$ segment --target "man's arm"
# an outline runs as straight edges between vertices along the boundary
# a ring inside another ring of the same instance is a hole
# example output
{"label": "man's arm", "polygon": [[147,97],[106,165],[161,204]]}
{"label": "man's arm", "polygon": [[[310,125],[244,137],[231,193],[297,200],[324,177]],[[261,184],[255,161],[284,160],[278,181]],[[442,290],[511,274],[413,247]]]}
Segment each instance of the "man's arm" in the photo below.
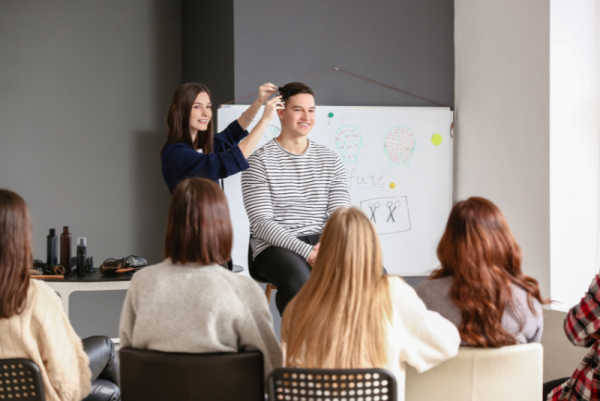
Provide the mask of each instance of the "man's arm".
{"label": "man's arm", "polygon": [[286,249],[296,253],[306,260],[314,247],[305,243],[288,233],[287,230],[274,221],[273,208],[270,190],[267,180],[267,173],[262,162],[257,156],[248,158],[250,168],[242,173],[242,189],[244,204],[250,223],[251,229],[256,237],[272,245]]}
{"label": "man's arm", "polygon": [[351,203],[348,189],[348,185],[346,171],[341,159],[338,155],[334,155],[336,159],[335,164],[335,170],[333,179],[328,196],[327,216],[331,215],[338,207],[350,207]]}
{"label": "man's arm", "polygon": [[580,303],[574,306],[568,313],[565,319],[564,326],[565,333],[570,341],[575,345],[583,347],[588,347],[598,340],[598,335],[596,334],[600,328],[600,277],[596,274],[585,296],[581,299]]}

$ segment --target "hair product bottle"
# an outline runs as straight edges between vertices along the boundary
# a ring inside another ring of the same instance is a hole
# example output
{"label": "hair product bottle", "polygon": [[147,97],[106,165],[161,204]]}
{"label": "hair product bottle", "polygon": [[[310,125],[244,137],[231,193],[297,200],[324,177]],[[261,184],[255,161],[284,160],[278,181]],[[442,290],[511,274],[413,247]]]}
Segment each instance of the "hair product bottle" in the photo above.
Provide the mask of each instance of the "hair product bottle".
{"label": "hair product bottle", "polygon": [[71,256],[71,234],[69,233],[69,229],[68,225],[63,227],[63,232],[60,237],[60,264],[65,267],[67,275],[70,272]]}
{"label": "hair product bottle", "polygon": [[56,229],[51,229],[49,230],[49,234],[47,237],[47,259],[46,263],[49,264],[57,264],[57,237],[55,233]]}
{"label": "hair product bottle", "polygon": [[85,276],[87,269],[87,252],[86,245],[87,243],[86,238],[80,237],[77,240],[77,265],[76,269],[77,273],[77,276]]}

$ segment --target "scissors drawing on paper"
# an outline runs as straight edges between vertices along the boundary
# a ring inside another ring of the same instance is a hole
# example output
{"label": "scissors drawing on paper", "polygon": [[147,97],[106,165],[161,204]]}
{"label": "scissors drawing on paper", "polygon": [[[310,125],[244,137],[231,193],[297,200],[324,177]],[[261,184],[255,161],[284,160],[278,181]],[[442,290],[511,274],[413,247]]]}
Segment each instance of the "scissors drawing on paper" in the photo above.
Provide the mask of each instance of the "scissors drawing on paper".
{"label": "scissors drawing on paper", "polygon": [[386,204],[389,210],[389,215],[387,220],[385,221],[389,223],[390,219],[395,223],[395,220],[393,214],[396,209],[400,206],[400,201],[392,202],[393,201],[388,201]]}
{"label": "scissors drawing on paper", "polygon": [[376,223],[376,219],[375,214],[376,209],[380,207],[379,201],[374,203],[369,203],[368,206],[370,208],[371,212],[371,222],[372,220],[375,224]]}

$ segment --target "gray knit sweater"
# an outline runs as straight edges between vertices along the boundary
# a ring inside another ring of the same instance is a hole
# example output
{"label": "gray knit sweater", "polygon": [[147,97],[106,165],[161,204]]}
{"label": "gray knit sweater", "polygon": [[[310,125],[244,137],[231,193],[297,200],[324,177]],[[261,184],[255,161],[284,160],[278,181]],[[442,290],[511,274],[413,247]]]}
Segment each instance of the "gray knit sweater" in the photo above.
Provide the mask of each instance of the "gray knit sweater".
{"label": "gray knit sweater", "polygon": [[[502,319],[502,326],[505,330],[516,338],[518,344],[522,344],[541,341],[543,329],[543,311],[539,302],[534,298],[533,303],[535,314],[531,311],[528,305],[527,294],[522,288],[513,284],[511,289],[514,303],[517,313],[520,316],[523,326],[521,330],[517,317],[510,307],[506,307]],[[417,286],[416,291],[429,310],[435,311],[452,322],[455,326],[459,327],[462,321],[461,311],[453,302],[450,297],[450,291],[454,278],[452,277],[445,277],[443,278],[423,281]],[[461,345],[468,345],[463,342]]]}
{"label": "gray knit sweater", "polygon": [[202,266],[195,264],[175,265],[168,259],[162,263],[144,268],[134,275],[123,308],[120,325],[120,346],[168,352],[201,353],[218,352],[236,352],[240,350],[258,350],[263,353],[265,377],[274,369],[282,366],[283,359],[280,346],[272,328],[272,319],[264,294],[257,283],[246,277],[234,273],[218,265]]}

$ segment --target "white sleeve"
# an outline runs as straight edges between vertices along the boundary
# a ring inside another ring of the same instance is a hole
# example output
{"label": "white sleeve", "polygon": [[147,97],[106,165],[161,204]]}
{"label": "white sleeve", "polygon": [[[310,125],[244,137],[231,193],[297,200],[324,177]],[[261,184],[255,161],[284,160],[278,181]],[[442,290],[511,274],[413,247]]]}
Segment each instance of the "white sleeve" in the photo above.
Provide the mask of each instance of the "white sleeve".
{"label": "white sleeve", "polygon": [[400,354],[400,363],[405,362],[411,365],[420,373],[436,366],[442,362],[457,355],[461,341],[459,333],[455,325],[436,312],[427,310],[426,306],[416,293],[414,289],[399,278],[391,278],[399,281],[395,283],[396,291],[392,298],[394,313],[394,324],[403,325],[403,338],[398,340],[403,341],[403,348]]}

